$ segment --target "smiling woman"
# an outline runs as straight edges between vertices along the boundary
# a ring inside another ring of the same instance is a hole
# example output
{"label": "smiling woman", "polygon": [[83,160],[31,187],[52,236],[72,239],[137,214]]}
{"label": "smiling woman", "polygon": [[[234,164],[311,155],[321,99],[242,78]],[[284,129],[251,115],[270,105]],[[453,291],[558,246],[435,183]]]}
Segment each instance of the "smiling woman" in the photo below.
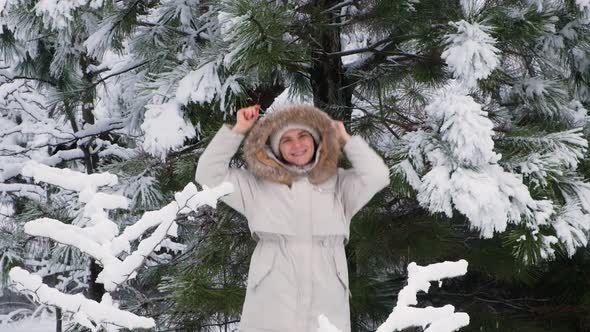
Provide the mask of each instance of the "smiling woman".
{"label": "smiling woman", "polygon": [[[348,241],[350,220],[374,195],[389,183],[389,170],[382,160],[361,137],[348,135],[342,123],[331,119],[327,114],[312,106],[295,105],[273,112],[257,123],[260,108],[256,106],[239,110],[237,124],[231,129],[224,125],[214,137],[198,162],[196,179],[201,185],[214,186],[226,181],[234,184],[235,192],[220,199],[245,216],[252,236],[257,242],[250,264],[245,302],[243,307],[240,325],[240,332],[302,332],[317,331],[319,314],[325,315],[341,332],[351,331],[350,321],[348,272],[344,247]],[[248,170],[229,168],[229,163],[247,133],[244,149]],[[337,167],[342,148],[354,168],[345,170]]]}
{"label": "smiling woman", "polygon": [[288,163],[298,166],[303,166],[309,163],[311,160],[315,151],[314,145],[314,141],[310,133],[304,130],[296,129],[289,129],[281,138],[279,145],[280,155]]}

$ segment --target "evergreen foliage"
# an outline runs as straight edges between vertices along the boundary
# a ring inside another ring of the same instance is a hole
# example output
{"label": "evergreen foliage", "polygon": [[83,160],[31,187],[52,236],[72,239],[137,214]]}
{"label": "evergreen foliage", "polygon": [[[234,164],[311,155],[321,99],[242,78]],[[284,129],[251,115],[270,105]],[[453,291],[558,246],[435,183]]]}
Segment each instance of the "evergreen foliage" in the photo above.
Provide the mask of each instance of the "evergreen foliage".
{"label": "evergreen foliage", "polygon": [[[29,264],[33,258],[44,263],[36,269],[82,273],[80,278],[93,281],[89,258],[50,242],[28,239],[21,229],[24,222],[44,216],[79,223],[79,208],[65,190],[38,185],[18,175],[18,167],[31,158],[52,166],[94,173],[108,171],[120,177],[116,191],[130,199],[130,210],[110,212],[121,228],[135,222],[144,212],[160,208],[193,178],[199,155],[222,123],[234,123],[237,108],[259,102],[265,110],[290,100],[308,100],[345,123],[350,132],[367,138],[391,167],[391,186],[379,194],[353,220],[348,251],[353,331],[371,331],[384,321],[393,306],[396,293],[403,287],[407,263],[427,264],[443,260],[467,259],[470,273],[419,298],[425,304],[453,303],[473,318],[466,330],[583,331],[589,329],[588,310],[589,288],[582,277],[589,272],[590,199],[587,110],[590,105],[590,8],[585,1],[503,0],[486,1],[406,0],[329,0],[295,1],[239,0],[85,1],[7,0],[0,3],[0,179],[0,278],[3,283],[11,266]],[[224,206],[179,220],[181,227],[178,241],[188,246],[182,254],[163,249],[125,290],[126,307],[156,318],[163,329],[202,331],[236,327],[243,299],[249,258],[254,245],[243,217]],[[502,209],[508,211],[502,225],[484,223]],[[487,197],[484,188],[498,188],[497,195]],[[238,153],[232,166],[244,165]],[[450,181],[460,175],[473,181]],[[465,86],[448,92],[458,82]]]}

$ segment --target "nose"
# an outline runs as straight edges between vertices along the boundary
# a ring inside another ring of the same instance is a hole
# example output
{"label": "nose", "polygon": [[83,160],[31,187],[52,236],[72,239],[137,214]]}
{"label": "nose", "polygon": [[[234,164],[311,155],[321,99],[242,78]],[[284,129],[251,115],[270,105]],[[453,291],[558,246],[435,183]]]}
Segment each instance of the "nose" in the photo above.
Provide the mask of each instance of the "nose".
{"label": "nose", "polygon": [[303,147],[303,141],[301,139],[298,139],[294,140],[294,148],[298,149],[302,147]]}

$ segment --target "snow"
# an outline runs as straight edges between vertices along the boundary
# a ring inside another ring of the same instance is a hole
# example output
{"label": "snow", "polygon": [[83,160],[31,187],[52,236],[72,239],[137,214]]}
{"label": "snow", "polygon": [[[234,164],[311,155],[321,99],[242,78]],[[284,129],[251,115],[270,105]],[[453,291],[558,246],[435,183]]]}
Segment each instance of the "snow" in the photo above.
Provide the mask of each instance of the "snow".
{"label": "snow", "polygon": [[482,237],[491,238],[495,232],[503,232],[509,222],[516,223],[520,222],[523,216],[534,222],[535,227],[539,224],[546,224],[552,212],[552,206],[550,201],[533,201],[526,187],[522,184],[522,180],[512,173],[506,173],[499,165],[488,165],[477,171],[462,168],[454,172],[450,181],[452,185],[452,199],[456,209],[465,215],[470,221],[472,227],[479,230]]}
{"label": "snow", "polygon": [[476,16],[483,8],[486,4],[486,0],[460,0],[461,7],[464,15],[467,18]]}
{"label": "snow", "polygon": [[[118,183],[118,178],[114,175],[107,173],[86,174],[66,169],[59,169],[31,161],[26,163],[22,170],[22,176],[32,177],[36,182],[45,182],[79,193],[79,202],[83,203],[82,217],[86,219],[85,227],[75,224],[65,224],[58,220],[44,217],[27,222],[24,226],[24,232],[30,235],[50,238],[59,243],[72,246],[97,260],[103,267],[95,282],[103,283],[107,292],[100,303],[86,299],[82,294],[64,294],[41,283],[41,275],[34,275],[18,267],[13,268],[9,274],[11,281],[18,291],[34,293],[38,302],[61,307],[65,311],[73,313],[74,321],[96,332],[102,325],[109,331],[117,331],[121,326],[129,329],[138,328],[149,328],[154,326],[154,321],[119,309],[117,304],[112,301],[108,292],[115,291],[122,283],[134,277],[145,261],[155,250],[165,246],[177,251],[184,250],[184,246],[171,241],[168,237],[177,237],[178,226],[175,221],[179,214],[186,214],[196,210],[205,203],[215,208],[218,198],[233,192],[233,186],[228,183],[198,191],[194,183],[189,183],[182,191],[175,194],[175,200],[158,210],[146,212],[136,223],[127,227],[120,236],[118,225],[109,219],[106,210],[123,209],[128,208],[128,200],[124,196],[97,191],[98,187],[113,186]],[[140,239],[137,249],[131,252],[131,242]],[[117,257],[124,252],[129,253],[123,258]],[[155,227],[148,237],[144,234]]]}
{"label": "snow", "polygon": [[[532,230],[538,230],[539,226],[549,224],[555,208],[550,200],[536,200],[532,198],[520,175],[505,171],[498,163],[501,156],[494,151],[493,133],[493,124],[478,104],[458,85],[452,85],[434,96],[426,108],[428,132],[424,129],[405,135],[402,139],[407,162],[398,164],[393,170],[401,173],[416,191],[419,204],[433,213],[443,213],[448,217],[452,217],[454,209],[466,216],[472,228],[477,229],[482,237],[489,238],[497,232],[503,232],[510,223],[524,223]],[[552,158],[560,158],[559,163],[566,161],[573,163],[584,149],[585,141],[579,135],[579,129],[570,132],[550,134],[544,139],[553,142]],[[424,156],[431,168],[420,178],[426,164]]]}
{"label": "snow", "polygon": [[16,322],[4,324],[0,324],[0,332],[54,332],[56,323],[54,317],[44,316],[36,318],[20,320]]}
{"label": "snow", "polygon": [[41,187],[34,185],[29,184],[9,183],[11,184],[4,183],[0,183],[0,192],[8,192],[12,193],[17,196],[26,197],[35,201],[40,201],[45,195],[45,191]]}
{"label": "snow", "polygon": [[581,10],[590,10],[590,0],[575,0],[576,4],[580,7]]}
{"label": "snow", "polygon": [[446,38],[448,44],[441,56],[449,66],[455,77],[464,83],[466,87],[472,88],[476,86],[477,80],[487,78],[491,73],[500,64],[500,50],[495,47],[496,40],[489,35],[490,27],[476,23],[472,23],[462,20],[458,22],[451,22],[450,24],[457,29],[457,33],[447,35]]}
{"label": "snow", "polygon": [[406,182],[411,185],[410,186],[414,188],[418,188],[422,185],[422,181],[410,162],[408,159],[402,161],[399,165],[400,166],[393,166],[395,167],[399,167],[401,168],[400,172],[405,176]]}
{"label": "snow", "polygon": [[[351,31],[341,33],[341,51],[344,52],[356,49],[364,48],[368,46],[371,42],[371,35],[368,30],[362,27],[358,27]],[[364,53],[358,53],[345,56],[341,58],[344,66],[349,67],[354,66],[355,63],[361,63],[367,59],[373,56],[369,51]]]}
{"label": "snow", "polygon": [[48,237],[58,242],[76,247],[81,251],[97,259],[102,263],[107,264],[116,259],[116,258],[105,253],[102,246],[93,239],[92,238],[92,233],[85,229],[78,226],[61,223],[61,221],[49,218],[39,218],[26,223],[24,227],[25,232],[30,235]]}
{"label": "snow", "polygon": [[428,292],[431,281],[438,281],[442,279],[455,277],[463,275],[467,272],[468,263],[464,260],[456,262],[446,262],[433,264],[426,266],[420,266],[414,263],[408,264],[408,285],[401,290],[398,295],[398,303],[388,318],[376,331],[379,332],[387,332],[401,330],[411,326],[421,326],[424,328],[430,325],[425,331],[433,332],[454,331],[469,324],[469,316],[464,313],[455,313],[453,305],[446,305],[440,308],[426,307],[428,308],[416,308],[411,306],[417,304],[416,294],[420,291]]}
{"label": "snow", "polygon": [[104,19],[100,27],[89,36],[83,44],[86,48],[89,55],[96,58],[102,58],[108,47],[115,31],[115,26],[118,22],[113,19],[117,16],[112,16]]}
{"label": "snow", "polygon": [[313,105],[313,100],[312,96],[300,95],[294,95],[292,87],[287,87],[280,95],[275,98],[273,102],[268,108],[265,112],[271,112],[277,110],[281,108],[289,105],[296,104]]}
{"label": "snow", "polygon": [[54,30],[58,30],[67,28],[69,23],[73,18],[72,16],[74,11],[80,7],[88,4],[92,8],[97,8],[102,6],[102,0],[40,0],[35,7],[36,14],[43,17],[45,26]]}
{"label": "snow", "polygon": [[583,13],[583,17],[579,21],[583,24],[589,24],[590,22],[590,0],[576,0],[576,3],[580,9]]}
{"label": "snow", "polygon": [[565,91],[558,86],[556,82],[537,77],[527,78],[523,80],[520,84],[522,85],[521,89],[523,90],[527,98],[532,99],[536,97],[541,97],[545,95],[549,94],[549,89],[552,88],[559,89],[565,95]]}
{"label": "snow", "polygon": [[[117,184],[117,177],[107,173],[90,175],[65,169],[58,169],[31,161],[23,169],[23,175],[33,177],[37,182],[42,181],[80,192],[79,201],[86,204],[82,215],[90,220],[89,226],[83,228],[72,224],[65,224],[58,220],[47,218],[40,218],[27,222],[24,227],[25,232],[30,235],[48,237],[58,242],[76,247],[84,253],[96,259],[104,267],[96,281],[102,283],[107,291],[113,291],[122,283],[133,276],[136,270],[140,268],[144,261],[160,244],[168,236],[176,236],[177,227],[175,220],[178,214],[185,214],[196,210],[205,203],[215,208],[219,197],[226,195],[233,191],[231,184],[225,183],[211,189],[207,188],[199,192],[194,184],[190,183],[180,192],[175,194],[176,200],[156,211],[148,211],[134,224],[126,228],[120,236],[117,224],[108,219],[105,209],[127,208],[128,202],[125,197],[96,191],[96,187]],[[139,238],[148,230],[154,227],[157,228],[151,235],[140,242],[137,249],[122,260],[116,257],[123,252],[130,252],[130,243]]]}
{"label": "snow", "polygon": [[578,248],[587,246],[588,242],[588,234],[590,230],[590,215],[582,210],[579,204],[572,203],[564,206],[562,211],[558,214],[554,222],[553,226],[556,232],[557,237],[564,245],[568,255],[573,256]]}
{"label": "snow", "polygon": [[190,122],[187,122],[183,117],[181,106],[178,102],[172,101],[172,102],[161,104],[152,104],[146,105],[147,110],[145,114],[145,119],[141,127],[145,134],[142,146],[147,152],[164,160],[169,150],[184,146],[185,139],[194,137],[196,133],[195,129]]}
{"label": "snow", "polygon": [[124,123],[123,119],[117,118],[108,118],[106,119],[97,120],[94,124],[86,124],[83,129],[73,134],[74,137],[79,139],[82,138],[81,142],[84,142],[83,138],[87,139],[99,134],[103,132],[107,132],[111,131],[115,129],[119,129],[124,127]]}
{"label": "snow", "polygon": [[453,156],[461,163],[467,165],[478,165],[497,162],[501,157],[493,151],[494,145],[492,138],[494,125],[487,117],[487,113],[482,110],[481,105],[475,102],[472,97],[466,95],[452,86],[449,90],[443,91],[430,102],[425,111],[428,115],[427,123],[432,129],[441,133],[441,139],[450,145]]}
{"label": "snow", "polygon": [[176,94],[176,100],[185,106],[190,101],[203,104],[212,102],[216,95],[221,92],[221,84],[220,79],[217,73],[218,65],[214,62],[210,62],[203,65],[196,70],[190,72],[189,74],[179,81],[179,85]]}
{"label": "snow", "polygon": [[572,129],[560,132],[556,132],[537,137],[521,137],[507,138],[507,141],[513,141],[512,144],[518,144],[527,145],[531,144],[539,146],[539,152],[530,154],[526,159],[518,165],[522,168],[521,173],[525,175],[534,175],[536,182],[544,186],[548,176],[547,171],[551,171],[558,174],[563,174],[563,170],[575,170],[584,157],[588,147],[588,142],[584,137],[584,132],[582,127]]}
{"label": "snow", "polygon": [[[455,331],[469,324],[469,315],[465,313],[455,312],[454,306],[450,305],[446,305],[442,307],[430,307],[422,308],[414,307],[417,303],[417,292],[428,292],[431,282],[440,281],[443,279],[461,276],[467,273],[467,269],[468,263],[464,259],[456,262],[445,262],[432,264],[425,266],[420,266],[413,262],[408,265],[408,283],[398,294],[398,300],[396,305],[386,321],[377,328],[376,332],[386,332],[401,331],[407,328],[412,327],[421,326],[425,332],[448,332]],[[332,325],[324,315],[320,315],[318,318],[319,325],[318,332],[340,332],[337,328]]]}
{"label": "snow", "polygon": [[563,108],[563,112],[565,113],[565,117],[569,117],[569,122],[574,126],[579,127],[583,127],[587,123],[590,118],[588,115],[588,111],[579,100],[573,99],[567,106]]}
{"label": "snow", "polygon": [[107,172],[108,173],[87,174],[67,169],[56,168],[41,164],[35,161],[29,161],[23,166],[21,173],[23,176],[32,177],[36,183],[44,182],[56,185],[66,189],[77,191],[81,191],[87,188],[94,188],[104,186],[115,185],[118,181],[116,176]]}
{"label": "snow", "polygon": [[[109,294],[105,293],[100,303],[87,299],[81,294],[66,294],[48,286],[43,283],[40,276],[32,274],[25,270],[19,267],[13,267],[9,274],[14,286],[18,291],[32,293],[40,303],[58,306],[67,312],[76,313],[75,320],[80,324],[91,329],[93,331],[98,331],[102,325],[110,326],[110,331],[114,331],[113,327],[124,327],[129,329],[140,328],[151,328],[155,326],[155,321],[151,318],[142,317],[117,308],[112,301]],[[98,326],[98,328],[93,325],[91,321]]]}
{"label": "snow", "polygon": [[[536,77],[525,78],[513,86],[513,94],[521,100],[523,105],[518,108],[530,112],[535,112],[547,117],[561,119],[568,121],[572,111],[567,110],[574,104],[568,106],[568,93],[563,85],[560,81]],[[562,111],[566,108],[566,112]]]}
{"label": "snow", "polygon": [[452,184],[450,180],[450,175],[451,169],[447,166],[442,165],[434,168],[426,174],[423,177],[419,187],[414,188],[418,190],[417,198],[421,206],[433,213],[443,213],[448,216],[451,217],[453,213],[452,204]]}

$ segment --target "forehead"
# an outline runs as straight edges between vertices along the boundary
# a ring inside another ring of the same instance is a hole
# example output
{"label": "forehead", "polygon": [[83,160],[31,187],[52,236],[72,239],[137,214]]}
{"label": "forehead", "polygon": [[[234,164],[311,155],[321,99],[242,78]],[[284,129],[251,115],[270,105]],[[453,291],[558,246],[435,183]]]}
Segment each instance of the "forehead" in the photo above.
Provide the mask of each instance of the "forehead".
{"label": "forehead", "polygon": [[296,137],[304,133],[309,134],[306,130],[300,129],[294,128],[296,129],[291,129],[285,132],[281,137],[281,139],[290,138]]}

